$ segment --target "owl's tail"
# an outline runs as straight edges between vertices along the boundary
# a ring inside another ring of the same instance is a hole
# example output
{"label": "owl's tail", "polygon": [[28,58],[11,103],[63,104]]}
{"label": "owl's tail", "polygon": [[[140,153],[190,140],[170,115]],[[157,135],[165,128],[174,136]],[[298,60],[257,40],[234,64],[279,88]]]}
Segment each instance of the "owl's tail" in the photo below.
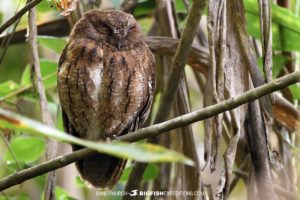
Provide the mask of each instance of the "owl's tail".
{"label": "owl's tail", "polygon": [[[111,156],[104,154],[98,154],[83,159],[77,162],[76,161],[76,166],[82,178],[93,186],[97,188],[104,188],[106,187],[111,188],[116,184],[120,177],[126,164],[126,160],[121,159]],[[73,150],[78,150],[83,147],[76,146],[78,145],[73,145]]]}

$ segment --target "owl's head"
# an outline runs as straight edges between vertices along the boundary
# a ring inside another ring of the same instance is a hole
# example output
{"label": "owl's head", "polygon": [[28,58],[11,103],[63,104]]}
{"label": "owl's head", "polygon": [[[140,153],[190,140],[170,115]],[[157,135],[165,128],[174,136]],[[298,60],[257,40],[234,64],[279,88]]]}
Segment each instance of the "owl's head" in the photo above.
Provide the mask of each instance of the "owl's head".
{"label": "owl's head", "polygon": [[103,11],[99,10],[93,10],[84,14],[83,18],[77,22],[74,28],[72,35],[75,36],[84,37],[98,41],[106,42],[114,47],[118,50],[131,47],[142,42],[143,38],[141,33],[133,16],[124,12],[115,10],[107,10]]}

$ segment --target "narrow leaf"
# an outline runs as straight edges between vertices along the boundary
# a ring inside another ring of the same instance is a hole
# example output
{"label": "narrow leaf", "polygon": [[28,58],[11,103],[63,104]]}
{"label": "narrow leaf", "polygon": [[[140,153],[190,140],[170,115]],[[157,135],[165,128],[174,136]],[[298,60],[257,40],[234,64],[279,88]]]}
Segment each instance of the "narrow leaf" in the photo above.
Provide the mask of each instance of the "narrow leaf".
{"label": "narrow leaf", "polygon": [[131,159],[141,162],[181,162],[188,165],[194,165],[193,161],[181,154],[176,152],[157,145],[145,143],[127,143],[119,141],[114,141],[110,143],[98,142],[86,141],[72,136],[60,131],[28,118],[24,117],[12,112],[0,108],[0,128],[5,128],[32,133],[49,137],[65,142],[72,143],[87,147],[100,152],[109,154],[120,158],[124,158]]}

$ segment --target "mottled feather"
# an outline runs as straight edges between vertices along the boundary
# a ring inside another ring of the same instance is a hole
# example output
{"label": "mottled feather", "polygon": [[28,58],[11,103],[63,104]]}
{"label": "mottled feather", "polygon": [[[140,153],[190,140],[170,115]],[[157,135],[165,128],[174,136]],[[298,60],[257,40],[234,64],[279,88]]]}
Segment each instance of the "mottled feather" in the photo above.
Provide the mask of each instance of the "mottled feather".
{"label": "mottled feather", "polygon": [[[65,131],[83,139],[97,141],[115,137],[133,131],[142,126],[150,112],[155,86],[155,70],[154,57],[143,40],[143,37],[137,26],[136,22],[133,16],[120,11],[106,11],[94,10],[87,13],[76,23],[72,32],[68,43],[64,49],[59,62],[58,79],[58,92],[63,112],[63,116]],[[112,187],[118,180],[127,161],[103,154],[99,154],[82,160],[82,161],[75,163],[83,179],[96,187]],[[72,149],[77,150],[82,147],[74,145]]]}

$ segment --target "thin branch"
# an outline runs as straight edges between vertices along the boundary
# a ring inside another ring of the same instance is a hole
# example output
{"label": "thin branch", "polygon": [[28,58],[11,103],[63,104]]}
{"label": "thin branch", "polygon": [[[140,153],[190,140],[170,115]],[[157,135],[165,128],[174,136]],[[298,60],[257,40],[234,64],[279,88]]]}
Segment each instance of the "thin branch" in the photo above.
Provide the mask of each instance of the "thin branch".
{"label": "thin branch", "polygon": [[[206,0],[194,0],[189,11],[183,31],[172,62],[171,72],[170,72],[166,86],[164,88],[157,113],[155,117],[154,124],[159,123],[167,119],[169,115],[171,109],[172,103],[177,93],[177,89],[184,72],[184,68],[187,62],[187,60],[191,46],[197,31],[198,25],[202,16],[202,13],[206,5]],[[140,173],[146,169],[147,163],[136,163],[134,169],[130,174],[129,178],[134,177],[136,173]],[[158,143],[158,138],[152,137],[153,138],[148,138],[148,142]],[[124,190],[129,191],[129,186],[126,186]],[[141,179],[138,181],[140,182],[143,180]]]}
{"label": "thin branch", "polygon": [[184,70],[192,43],[196,34],[199,23],[204,9],[206,5],[206,0],[194,0],[191,6],[191,8],[187,17],[186,23],[182,32],[182,36],[181,37],[173,59],[171,71],[166,85],[162,94],[161,101],[155,120],[154,124],[160,122],[167,118],[171,107],[172,102],[176,94],[176,92]]}
{"label": "thin branch", "polygon": [[[33,87],[32,83],[29,83],[29,84],[22,87],[21,87],[15,91],[12,92],[2,97],[0,97],[0,104],[1,102],[13,97],[18,95],[32,88]],[[45,81],[49,79],[50,78],[54,77],[57,73],[58,72],[54,72],[52,73],[51,73],[47,75],[42,78],[42,81]]]}
{"label": "thin branch", "polygon": [[258,101],[253,101],[248,104],[248,111],[245,124],[246,124],[246,135],[249,151],[251,156],[252,164],[254,172],[254,179],[256,183],[258,194],[259,199],[271,199],[278,200],[277,196],[275,192],[272,180],[272,176],[269,153],[267,134],[263,117],[261,109]]}
{"label": "thin branch", "polygon": [[6,137],[5,139],[5,136],[1,134],[1,138],[6,147],[8,151],[12,157],[14,161],[17,165],[17,167],[20,171],[22,168],[18,160],[15,155],[15,154],[11,148],[9,142],[9,140],[8,142]]}
{"label": "thin branch", "polygon": [[[153,53],[161,55],[173,55],[179,45],[179,40],[170,38],[171,37],[154,37],[150,36],[152,37],[146,37],[145,40],[147,44]],[[195,70],[199,71],[205,75],[207,75],[209,66],[209,59],[208,49],[194,45],[191,45],[189,50],[188,53],[187,64],[191,66]]]}
{"label": "thin branch", "polygon": [[260,23],[261,35],[262,40],[263,58],[263,62],[264,66],[265,80],[266,82],[270,82],[272,79],[272,68],[271,70],[272,62],[272,29],[271,8],[271,1],[269,0],[259,0]]}
{"label": "thin branch", "polygon": [[[29,33],[28,40],[30,44],[31,49],[33,58],[33,62],[36,80],[37,91],[39,96],[39,102],[41,110],[42,119],[43,123],[44,123],[52,127],[53,127],[53,122],[51,114],[48,108],[48,102],[46,97],[45,90],[43,84],[40,66],[39,62],[39,58],[37,44],[37,36],[36,15],[35,9],[34,7],[28,11],[28,27]],[[52,171],[47,178],[45,189],[44,198],[47,199],[51,199],[49,200],[55,199],[54,191],[55,185],[55,180],[56,178],[55,171]],[[51,138],[47,140],[46,160],[50,160],[56,156],[57,142]]]}
{"label": "thin branch", "polygon": [[6,31],[6,29],[20,18],[28,11],[35,6],[41,2],[43,1],[41,0],[34,0],[27,4],[11,18],[4,23],[0,28],[0,34],[2,34],[5,29]]}
{"label": "thin branch", "polygon": [[[3,50],[2,54],[1,52],[0,60],[0,64],[1,64],[4,58],[9,46],[11,40],[14,36],[17,27],[20,22],[21,18],[19,18],[15,23],[10,34],[6,34],[6,36],[4,36],[4,39],[5,40],[1,41],[1,45],[0,45]],[[15,13],[16,13],[20,6],[21,0],[19,0]],[[26,3],[27,5],[29,0],[27,0]]]}
{"label": "thin branch", "polygon": [[34,70],[35,71],[36,81],[37,90],[39,97],[39,103],[41,108],[42,120],[44,123],[48,125],[53,127],[53,123],[50,111],[49,112],[48,105],[45,90],[43,84],[40,66],[38,51],[37,44],[37,32],[36,19],[35,8],[33,8],[29,10],[28,21],[28,28],[29,32],[28,41],[30,44],[32,54]]}
{"label": "thin branch", "polygon": [[[59,37],[65,37],[69,36],[70,32],[70,26],[67,18],[58,18],[60,19],[51,20],[51,21],[40,24],[37,27],[38,31],[38,35],[48,36]],[[12,35],[12,37],[9,44],[11,45],[13,44],[17,44],[24,43],[26,39],[27,29],[25,28],[26,29],[21,29],[15,32],[13,35],[10,33],[2,37],[0,37],[0,43],[8,36]]]}
{"label": "thin branch", "polygon": [[[300,82],[300,72],[295,72],[275,80],[262,86],[255,88],[235,97],[230,98],[215,105],[209,106],[201,110],[192,112],[161,123],[150,126],[117,138],[119,140],[130,142],[134,142],[143,139],[151,137],[156,136],[174,129],[188,125],[195,122],[210,118],[216,115],[235,108],[239,106],[248,102],[253,101],[261,97],[286,87],[295,83]],[[1,180],[0,181],[0,191],[21,183],[27,180],[48,172],[65,166],[73,162],[75,162],[87,156],[93,155],[98,152],[85,148],[63,156],[60,156],[52,160],[48,161],[27,169],[17,172]]]}
{"label": "thin branch", "polygon": [[[178,45],[179,41],[178,39],[174,39],[169,37],[156,37],[158,36],[152,37],[145,37],[145,41],[153,53],[161,55],[174,55]],[[187,61],[187,64],[199,71],[205,75],[207,75],[209,63],[208,57],[209,57],[207,48],[200,47],[192,44]],[[58,20],[52,21],[38,26],[38,34],[43,35],[59,37],[67,36],[70,32],[66,30],[70,28],[66,19],[60,19]],[[10,44],[18,44],[26,41],[25,40],[26,30],[20,30],[15,33],[10,42]],[[5,37],[0,37],[0,43],[4,38]]]}
{"label": "thin branch", "polygon": [[133,13],[134,10],[138,4],[138,0],[124,0],[121,5],[120,7],[122,11],[129,13]]}

